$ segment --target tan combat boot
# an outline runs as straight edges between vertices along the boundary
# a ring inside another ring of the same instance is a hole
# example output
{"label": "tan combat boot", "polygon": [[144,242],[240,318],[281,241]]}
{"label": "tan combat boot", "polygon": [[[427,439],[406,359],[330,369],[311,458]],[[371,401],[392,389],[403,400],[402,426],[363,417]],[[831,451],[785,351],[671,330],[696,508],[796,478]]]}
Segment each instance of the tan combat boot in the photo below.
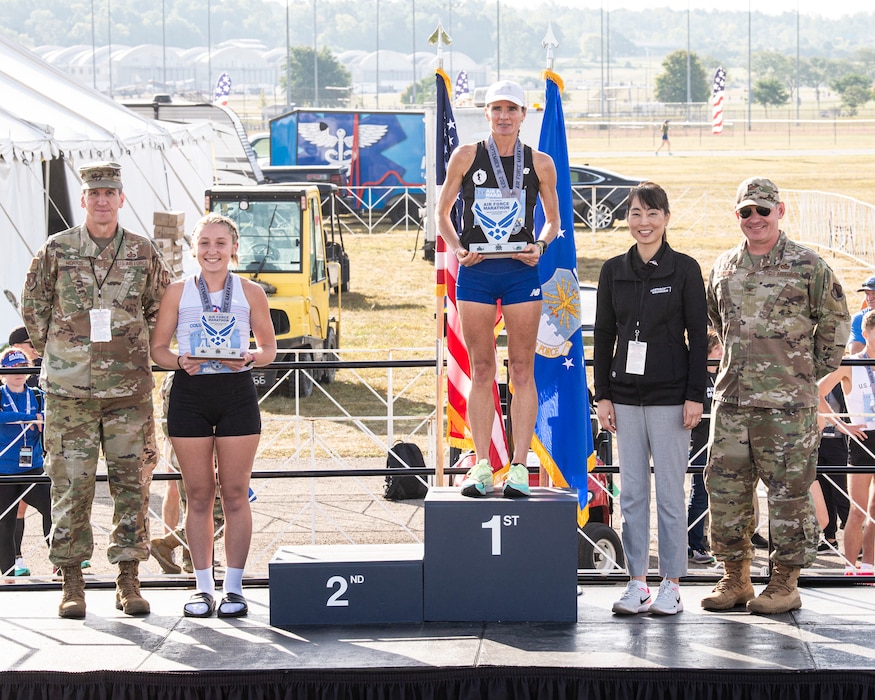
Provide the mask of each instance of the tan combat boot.
{"label": "tan combat boot", "polygon": [[140,594],[140,586],[138,578],[138,561],[123,561],[118,563],[120,572],[117,578],[116,597],[116,608],[129,615],[141,615],[150,613],[150,605]]}
{"label": "tan combat boot", "polygon": [[60,566],[63,596],[58,611],[59,616],[63,618],[81,619],[86,616],[85,589],[85,584],[80,563],[69,565]]}
{"label": "tan combat boot", "polygon": [[750,579],[750,559],[732,561],[724,561],[725,573],[713,590],[711,595],[707,596],[701,600],[701,605],[705,610],[714,611],[722,611],[731,609],[737,606],[743,605],[755,597],[755,593]]}
{"label": "tan combat boot", "polygon": [[180,566],[175,563],[173,550],[182,543],[181,542],[174,531],[161,538],[152,539],[150,543],[150,549],[152,557],[158,562],[165,574],[180,574],[182,570]]}
{"label": "tan combat boot", "polygon": [[768,585],[757,597],[747,603],[747,610],[752,613],[767,614],[776,614],[788,612],[802,607],[797,585],[801,567],[784,564],[776,562]]}

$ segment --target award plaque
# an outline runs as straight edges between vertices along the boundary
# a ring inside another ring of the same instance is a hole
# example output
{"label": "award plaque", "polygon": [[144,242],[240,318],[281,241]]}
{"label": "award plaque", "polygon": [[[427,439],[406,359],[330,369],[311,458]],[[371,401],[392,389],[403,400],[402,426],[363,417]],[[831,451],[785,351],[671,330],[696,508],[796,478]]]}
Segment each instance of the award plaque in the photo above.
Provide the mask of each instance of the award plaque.
{"label": "award plaque", "polygon": [[526,242],[508,242],[501,243],[473,243],[469,246],[470,251],[486,256],[498,258],[503,257],[509,257],[524,250],[526,246]]}
{"label": "award plaque", "polygon": [[469,250],[482,255],[496,257],[507,257],[524,250],[527,244],[526,240],[512,240],[513,236],[522,230],[524,223],[524,191],[520,198],[504,197],[499,190],[482,188],[476,191],[473,209],[474,221],[482,231],[484,240],[474,240],[469,243]]}
{"label": "award plaque", "polygon": [[203,331],[200,344],[196,347],[193,355],[198,358],[205,359],[238,359],[242,356],[243,350],[231,346],[231,339],[236,327],[236,318],[233,314],[224,312],[204,312],[201,317],[201,323]]}

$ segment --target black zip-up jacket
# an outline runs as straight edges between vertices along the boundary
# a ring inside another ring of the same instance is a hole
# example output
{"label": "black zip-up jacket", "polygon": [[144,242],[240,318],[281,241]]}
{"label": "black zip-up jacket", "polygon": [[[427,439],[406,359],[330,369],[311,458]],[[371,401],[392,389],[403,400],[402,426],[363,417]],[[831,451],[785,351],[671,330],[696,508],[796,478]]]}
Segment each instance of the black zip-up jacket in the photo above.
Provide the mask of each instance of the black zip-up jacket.
{"label": "black zip-up jacket", "polygon": [[[615,403],[631,405],[682,405],[686,400],[702,402],[707,383],[707,312],[703,278],[699,264],[692,257],[676,252],[665,242],[651,262],[644,265],[634,245],[624,254],[605,261],[600,273],[594,333],[594,400],[609,399]],[[643,375],[628,374],[626,370],[628,342],[636,339],[647,344],[645,370]]]}

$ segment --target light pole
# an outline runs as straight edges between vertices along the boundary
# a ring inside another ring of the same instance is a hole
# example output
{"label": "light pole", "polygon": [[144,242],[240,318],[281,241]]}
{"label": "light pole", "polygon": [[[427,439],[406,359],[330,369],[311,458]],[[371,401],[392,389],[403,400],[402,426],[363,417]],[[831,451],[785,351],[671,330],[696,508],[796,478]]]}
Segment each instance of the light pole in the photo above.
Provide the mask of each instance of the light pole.
{"label": "light pole", "polygon": [[97,67],[96,62],[96,38],[95,21],[94,0],[91,0],[91,18],[92,40],[92,64],[93,86],[95,90],[97,89],[96,80]]}
{"label": "light pole", "polygon": [[500,80],[500,0],[496,0],[496,64],[497,80]]}
{"label": "light pole", "polygon": [[313,0],[313,43],[314,65],[314,107],[319,108],[318,84],[318,62],[317,39],[317,25],[316,4],[316,0]]}
{"label": "light pole", "polygon": [[[211,96],[211,88],[212,90],[211,77],[212,73],[211,66],[211,4],[210,0],[207,0],[207,35],[208,63],[207,86],[207,93],[208,97]],[[212,96],[214,99],[214,92]]]}
{"label": "light pole", "polygon": [[108,57],[109,79],[109,96],[113,97],[112,67],[112,51],[111,28],[111,9],[110,0],[107,0],[108,33]]}
{"label": "light pole", "polygon": [[687,66],[686,81],[687,122],[690,123],[691,113],[691,61],[690,18],[690,8],[688,3],[687,20],[687,49],[686,62]]}
{"label": "light pole", "polygon": [[800,91],[800,17],[799,2],[797,0],[796,27],[796,73],[795,77],[796,107],[796,119],[798,124],[800,117],[800,104],[801,100]]}
{"label": "light pole", "polygon": [[411,93],[411,104],[415,104],[418,98],[417,93],[417,64],[416,53],[417,49],[416,40],[416,32],[415,28],[416,20],[416,5],[415,0],[412,0],[412,57],[413,79],[413,85]]}
{"label": "light pole", "polygon": [[291,88],[291,68],[290,45],[290,21],[289,0],[286,0],[286,104],[287,108],[291,109],[291,98],[290,94]]}
{"label": "light pole", "polygon": [[166,55],[166,15],[165,0],[162,0],[162,79],[163,89],[167,91],[167,78]]}
{"label": "light pole", "polygon": [[752,66],[752,59],[751,61],[752,52],[751,48],[752,40],[751,0],[749,0],[748,23],[748,131],[751,131],[752,125],[752,78],[751,74]]}
{"label": "light pole", "polygon": [[377,109],[379,109],[380,76],[379,60],[380,48],[380,41],[379,30],[380,26],[379,11],[380,4],[379,0],[376,0],[376,11],[375,15],[376,25],[376,45],[375,60],[376,58],[375,74],[376,78],[375,83],[375,104]]}

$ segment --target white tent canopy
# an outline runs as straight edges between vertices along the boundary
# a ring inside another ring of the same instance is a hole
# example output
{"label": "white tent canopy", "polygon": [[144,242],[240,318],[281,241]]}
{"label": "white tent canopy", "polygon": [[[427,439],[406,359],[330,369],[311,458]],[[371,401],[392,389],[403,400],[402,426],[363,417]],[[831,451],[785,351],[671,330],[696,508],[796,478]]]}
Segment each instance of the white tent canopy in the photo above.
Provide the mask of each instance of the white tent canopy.
{"label": "white tent canopy", "polygon": [[[203,191],[213,183],[213,159],[212,148],[215,132],[209,125],[167,125],[143,118],[96,91],[82,85],[7,38],[0,36],[0,88],[4,97],[4,108],[0,110],[0,245],[4,254],[0,263],[3,290],[19,297],[30,259],[49,234],[50,213],[60,213],[67,227],[81,222],[79,165],[96,160],[115,160],[121,164],[126,200],[119,214],[122,226],[149,235],[152,229],[152,212],[162,210],[184,211],[189,228],[203,212]],[[4,344],[9,330],[21,322],[13,304],[0,298],[0,345]],[[51,161],[62,162],[64,168],[50,168]],[[72,212],[69,222],[63,212]]]}

